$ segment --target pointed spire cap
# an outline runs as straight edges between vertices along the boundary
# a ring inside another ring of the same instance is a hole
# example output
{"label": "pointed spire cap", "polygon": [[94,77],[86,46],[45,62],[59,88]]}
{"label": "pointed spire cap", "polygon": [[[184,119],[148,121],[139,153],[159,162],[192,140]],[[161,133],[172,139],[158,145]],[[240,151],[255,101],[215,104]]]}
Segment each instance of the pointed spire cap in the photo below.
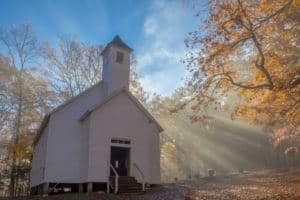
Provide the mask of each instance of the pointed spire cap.
{"label": "pointed spire cap", "polygon": [[113,46],[128,50],[129,52],[130,50],[130,52],[134,50],[131,48],[126,44],[125,44],[119,36],[120,35],[116,35],[111,42],[108,43],[102,52],[101,55],[103,55],[106,50],[110,47]]}

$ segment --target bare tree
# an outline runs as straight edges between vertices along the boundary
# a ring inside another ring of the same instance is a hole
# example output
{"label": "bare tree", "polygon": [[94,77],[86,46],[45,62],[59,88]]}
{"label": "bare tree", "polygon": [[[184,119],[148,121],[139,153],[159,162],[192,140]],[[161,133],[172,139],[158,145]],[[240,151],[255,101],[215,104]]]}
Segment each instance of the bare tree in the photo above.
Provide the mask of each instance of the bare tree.
{"label": "bare tree", "polygon": [[[49,83],[57,92],[61,96],[61,101],[65,101],[72,97],[73,97],[80,93],[89,87],[100,81],[102,77],[102,58],[101,53],[103,49],[103,45],[87,45],[80,42],[74,37],[65,39],[67,38],[58,37],[58,49],[53,48],[47,43],[43,45],[42,52],[43,57],[48,65]],[[136,65],[137,61],[133,55],[131,61],[130,89],[138,98],[141,102],[145,103],[148,97],[146,93],[139,82],[140,76],[136,69]]]}
{"label": "bare tree", "polygon": [[58,39],[58,49],[52,48],[49,44],[45,44],[42,49],[42,54],[49,67],[48,70],[50,77],[49,83],[56,89],[61,96],[63,101],[68,99],[80,93],[90,86],[96,83],[101,80],[102,66],[101,51],[103,50],[103,46],[99,45],[89,46],[81,43],[74,37],[67,39],[60,37]]}
{"label": "bare tree", "polygon": [[[33,61],[38,55],[39,49],[37,40],[33,32],[30,24],[24,24],[19,26],[13,26],[8,30],[1,28],[0,31],[0,42],[3,46],[6,51],[8,59],[13,69],[17,69],[15,76],[16,84],[16,89],[14,92],[14,99],[10,100],[15,102],[14,106],[15,112],[13,127],[14,132],[13,132],[11,141],[14,145],[18,143],[21,129],[22,118],[24,106],[24,74],[26,66]],[[13,151],[11,156],[12,160],[11,166],[10,185],[10,195],[15,196],[16,175],[16,153],[17,152]]]}

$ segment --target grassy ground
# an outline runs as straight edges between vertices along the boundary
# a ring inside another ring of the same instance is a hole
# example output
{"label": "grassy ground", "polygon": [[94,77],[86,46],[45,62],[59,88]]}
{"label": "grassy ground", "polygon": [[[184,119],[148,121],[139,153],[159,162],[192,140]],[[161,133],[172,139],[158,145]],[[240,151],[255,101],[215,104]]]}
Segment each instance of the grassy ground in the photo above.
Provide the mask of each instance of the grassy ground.
{"label": "grassy ground", "polygon": [[300,169],[283,169],[281,170],[269,170],[252,172],[248,172],[240,174],[233,174],[226,176],[219,176],[211,178],[203,178],[193,181],[187,181],[171,184],[167,184],[154,188],[150,191],[144,194],[132,195],[117,195],[101,193],[94,193],[89,195],[83,194],[72,194],[56,195],[45,197],[33,196],[35,197],[11,198],[7,198],[5,199],[20,200],[35,200],[39,199],[48,200],[123,200],[280,200],[284,199],[291,200],[300,200]]}

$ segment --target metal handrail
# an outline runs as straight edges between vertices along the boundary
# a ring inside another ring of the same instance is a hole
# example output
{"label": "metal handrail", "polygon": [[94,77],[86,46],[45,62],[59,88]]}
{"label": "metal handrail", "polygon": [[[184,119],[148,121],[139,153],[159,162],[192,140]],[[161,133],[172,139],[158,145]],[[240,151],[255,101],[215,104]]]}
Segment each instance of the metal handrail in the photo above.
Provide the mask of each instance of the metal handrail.
{"label": "metal handrail", "polygon": [[137,164],[135,163],[133,163],[134,167],[138,170],[141,175],[142,179],[142,191],[145,191],[145,178],[144,174]]}
{"label": "metal handrail", "polygon": [[119,184],[118,185],[119,176],[117,172],[113,166],[114,165],[110,164],[110,167],[113,171],[115,175],[115,184],[114,193],[116,194],[118,192],[118,188]]}

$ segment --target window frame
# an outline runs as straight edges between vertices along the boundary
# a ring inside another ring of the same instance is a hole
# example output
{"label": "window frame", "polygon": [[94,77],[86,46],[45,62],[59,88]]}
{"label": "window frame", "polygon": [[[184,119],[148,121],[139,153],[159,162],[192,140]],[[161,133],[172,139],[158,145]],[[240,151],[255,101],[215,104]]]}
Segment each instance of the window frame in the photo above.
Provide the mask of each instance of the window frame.
{"label": "window frame", "polygon": [[125,63],[124,62],[125,55],[124,52],[118,51],[116,51],[116,57],[115,62],[121,64]]}

